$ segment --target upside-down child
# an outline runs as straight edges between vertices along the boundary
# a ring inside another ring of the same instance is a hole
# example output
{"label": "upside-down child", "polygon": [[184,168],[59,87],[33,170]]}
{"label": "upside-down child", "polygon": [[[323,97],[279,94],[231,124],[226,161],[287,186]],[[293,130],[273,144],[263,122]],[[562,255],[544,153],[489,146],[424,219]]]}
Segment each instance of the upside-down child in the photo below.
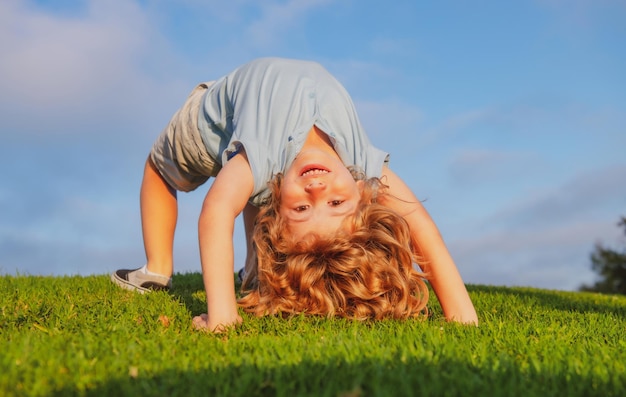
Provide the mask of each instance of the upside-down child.
{"label": "upside-down child", "polygon": [[[146,163],[140,196],[142,227],[147,263],[140,269],[115,271],[111,279],[124,288],[142,291],[170,288],[173,269],[173,244],[177,215],[177,191],[192,191],[211,177],[215,178],[204,200],[198,224],[201,262],[208,312],[192,319],[195,327],[217,331],[242,321],[237,308],[258,315],[301,313],[359,319],[403,318],[424,316],[428,294],[424,278],[430,283],[448,320],[477,324],[477,316],[459,272],[433,220],[406,184],[388,166],[389,155],[371,144],[358,119],[352,100],[342,85],[321,66],[313,62],[266,57],[249,62],[216,81],[198,85],[155,142]],[[233,234],[235,219],[243,213],[248,248],[242,287],[245,296],[238,301],[235,296]]]}

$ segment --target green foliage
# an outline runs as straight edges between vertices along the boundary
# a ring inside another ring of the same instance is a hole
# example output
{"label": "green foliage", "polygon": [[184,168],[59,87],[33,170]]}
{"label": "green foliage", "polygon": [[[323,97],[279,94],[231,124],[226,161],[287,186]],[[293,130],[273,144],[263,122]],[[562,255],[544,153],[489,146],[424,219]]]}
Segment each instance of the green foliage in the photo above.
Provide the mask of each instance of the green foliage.
{"label": "green foliage", "polygon": [[1,276],[0,286],[0,396],[184,396],[195,395],[228,396],[403,396],[415,395],[444,396],[626,396],[626,297],[577,292],[560,292],[524,288],[468,287],[482,323],[477,327],[446,323],[434,298],[431,307],[431,317],[425,320],[361,322],[300,316],[289,318],[254,318],[244,315],[245,323],[218,336],[192,330],[190,318],[206,309],[201,274],[175,275],[174,288],[169,294],[161,292],[141,295],[117,288],[105,276],[61,277]]}
{"label": "green foliage", "polygon": [[[621,252],[605,247],[600,244],[596,244],[595,251],[591,254],[592,270],[599,275],[599,280],[592,285],[584,285],[579,288],[583,291],[591,291],[612,294],[619,294],[626,295],[626,246]],[[624,232],[626,235],[626,217],[622,217],[618,225],[624,227]]]}

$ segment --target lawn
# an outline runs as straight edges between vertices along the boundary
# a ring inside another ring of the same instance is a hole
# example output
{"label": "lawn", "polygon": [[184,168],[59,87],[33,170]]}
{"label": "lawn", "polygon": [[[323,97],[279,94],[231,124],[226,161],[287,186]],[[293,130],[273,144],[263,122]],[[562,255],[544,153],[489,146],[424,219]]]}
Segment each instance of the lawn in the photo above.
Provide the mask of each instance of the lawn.
{"label": "lawn", "polygon": [[0,276],[0,396],[198,396],[458,396],[626,396],[626,297],[584,293],[468,285],[481,322],[479,328],[444,322],[435,298],[430,299],[430,318],[423,320],[370,322],[366,323],[300,316],[289,318],[245,318],[244,324],[218,336],[192,330],[191,317],[205,310],[201,274],[176,274],[173,291],[141,295],[119,289],[106,276],[66,277]]}

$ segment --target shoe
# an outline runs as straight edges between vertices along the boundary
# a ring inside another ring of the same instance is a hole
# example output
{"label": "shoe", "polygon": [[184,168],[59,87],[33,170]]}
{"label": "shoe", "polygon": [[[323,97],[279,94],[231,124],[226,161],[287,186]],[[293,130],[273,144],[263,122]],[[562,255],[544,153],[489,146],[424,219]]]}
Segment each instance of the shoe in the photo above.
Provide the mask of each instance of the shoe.
{"label": "shoe", "polygon": [[237,274],[237,281],[242,284],[245,277],[245,269],[243,268],[239,270]]}
{"label": "shoe", "polygon": [[111,276],[111,280],[118,285],[123,288],[141,293],[153,291],[167,291],[171,288],[172,284],[171,278],[165,276],[149,274],[144,274],[140,268],[131,270],[123,269],[115,271]]}

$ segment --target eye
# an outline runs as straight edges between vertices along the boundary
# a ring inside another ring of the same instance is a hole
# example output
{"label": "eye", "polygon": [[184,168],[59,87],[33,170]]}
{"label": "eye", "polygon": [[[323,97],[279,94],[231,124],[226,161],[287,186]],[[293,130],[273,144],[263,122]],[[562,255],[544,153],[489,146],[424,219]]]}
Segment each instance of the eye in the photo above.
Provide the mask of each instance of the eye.
{"label": "eye", "polygon": [[344,201],[345,200],[333,200],[328,203],[332,206],[337,206],[341,205]]}
{"label": "eye", "polygon": [[302,212],[307,210],[309,206],[307,205],[301,205],[303,206],[299,206],[293,209],[297,212]]}

